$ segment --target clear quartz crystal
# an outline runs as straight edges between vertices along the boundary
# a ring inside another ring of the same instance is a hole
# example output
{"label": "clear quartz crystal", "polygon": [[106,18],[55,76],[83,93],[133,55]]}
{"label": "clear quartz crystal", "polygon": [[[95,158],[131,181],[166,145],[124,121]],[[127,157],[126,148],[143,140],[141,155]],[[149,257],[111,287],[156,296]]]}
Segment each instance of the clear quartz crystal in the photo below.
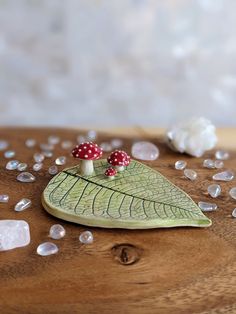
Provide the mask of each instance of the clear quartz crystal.
{"label": "clear quartz crystal", "polygon": [[110,143],[111,143],[113,149],[117,149],[122,147],[123,145],[123,140],[121,139],[116,138],[112,139]]}
{"label": "clear quartz crystal", "polygon": [[33,166],[33,170],[36,171],[40,171],[42,169],[43,165],[42,163],[35,163]]}
{"label": "clear quartz crystal", "polygon": [[27,199],[28,198],[24,198],[20,200],[15,206],[14,210],[18,212],[22,211],[30,207],[32,203],[31,200]]}
{"label": "clear quartz crystal", "polygon": [[37,248],[37,254],[43,256],[47,256],[58,253],[59,250],[58,249],[57,245],[51,242],[43,242],[45,243],[41,243]]}
{"label": "clear quartz crystal", "polygon": [[215,164],[214,160],[208,159],[207,159],[203,161],[203,167],[211,169],[215,168]]}
{"label": "clear quartz crystal", "polygon": [[150,161],[155,160],[159,157],[159,150],[157,146],[150,142],[144,141],[140,141],[142,142],[137,142],[133,144],[131,149],[131,153],[134,158],[142,160],[146,160]]}
{"label": "clear quartz crystal", "polygon": [[0,203],[7,203],[9,200],[9,195],[5,194],[0,194]]}
{"label": "clear quartz crystal", "polygon": [[59,224],[55,224],[53,225],[52,225],[49,232],[49,236],[53,239],[60,239],[64,237],[66,233],[66,232],[63,226]]}
{"label": "clear quartz crystal", "polygon": [[93,241],[93,234],[89,231],[85,231],[81,233],[79,237],[79,241],[84,244],[91,244]]}
{"label": "clear quartz crystal", "polygon": [[113,148],[111,144],[108,142],[102,142],[100,145],[100,146],[103,150],[105,152],[111,152]]}
{"label": "clear quartz crystal", "polygon": [[87,133],[87,137],[88,141],[92,141],[96,140],[97,136],[97,132],[94,130],[89,130]]}
{"label": "clear quartz crystal", "polygon": [[18,247],[22,247],[28,245],[30,242],[30,231],[29,226],[27,222],[22,220],[0,220],[0,251],[5,251],[13,249]]}
{"label": "clear quartz crystal", "polygon": [[213,176],[213,180],[220,181],[230,181],[234,179],[234,173],[232,171],[226,170],[228,171],[221,172],[214,175]]}
{"label": "clear quartz crystal", "polygon": [[25,163],[19,163],[17,167],[17,170],[20,171],[25,171],[27,169],[28,165]]}
{"label": "clear quartz crystal", "polygon": [[236,207],[232,212],[232,217],[235,218],[236,218]]}
{"label": "clear quartz crystal", "polygon": [[54,175],[58,173],[58,167],[56,165],[52,165],[51,168],[50,166],[48,170],[49,174]]}
{"label": "clear quartz crystal", "polygon": [[215,160],[215,168],[220,169],[224,167],[224,162],[221,160]]}
{"label": "clear quartz crystal", "polygon": [[54,145],[58,144],[60,141],[60,137],[55,135],[50,135],[48,138],[48,143]]}
{"label": "clear quartz crystal", "polygon": [[51,158],[53,156],[53,152],[51,151],[43,151],[42,154],[47,158]]}
{"label": "clear quartz crystal", "polygon": [[191,169],[185,169],[184,172],[185,177],[193,181],[196,180],[197,176],[197,175],[196,171],[195,171]]}
{"label": "clear quartz crystal", "polygon": [[217,205],[213,203],[204,202],[200,201],[198,204],[199,208],[204,212],[208,212],[217,210]]}
{"label": "clear quartz crystal", "polygon": [[207,190],[208,190],[209,195],[214,198],[218,197],[221,193],[221,189],[220,185],[216,184],[212,184],[210,185],[209,185]]}
{"label": "clear quartz crystal", "polygon": [[236,187],[234,187],[230,189],[229,194],[232,198],[236,200]]}
{"label": "clear quartz crystal", "polygon": [[11,158],[15,157],[15,153],[16,155],[15,151],[11,150],[7,151],[4,152],[4,157],[8,159]]}
{"label": "clear quartz crystal", "polygon": [[35,175],[34,177],[31,173],[27,172],[23,172],[21,173],[17,176],[17,180],[24,183],[30,183],[35,181],[36,180]]}
{"label": "clear quartz crystal", "polygon": [[79,144],[86,142],[86,137],[82,135],[78,135],[77,138],[78,145]]}
{"label": "clear quartz crystal", "polygon": [[26,147],[31,148],[35,146],[36,144],[36,140],[34,139],[27,139],[25,143]]}
{"label": "clear quartz crystal", "polygon": [[73,145],[73,143],[71,141],[67,140],[63,141],[62,140],[61,147],[64,149],[70,149]]}
{"label": "clear quartz crystal", "polygon": [[40,144],[40,149],[43,151],[53,151],[54,149],[54,145],[47,143],[44,143]]}
{"label": "clear quartz crystal", "polygon": [[2,151],[8,148],[9,144],[8,142],[4,140],[0,140],[0,151]]}
{"label": "clear quartz crystal", "polygon": [[179,160],[175,162],[175,169],[180,170],[184,170],[186,167],[187,166],[187,162],[182,160]]}
{"label": "clear quartz crystal", "polygon": [[18,166],[19,162],[18,160],[13,160],[9,161],[6,165],[6,169],[9,170],[16,170]]}
{"label": "clear quartz crystal", "polygon": [[221,160],[227,160],[229,157],[229,153],[227,151],[223,150],[218,150],[217,152],[216,150],[215,157],[216,159]]}
{"label": "clear quartz crystal", "polygon": [[42,153],[35,153],[33,157],[36,163],[42,163],[44,161],[45,157]]}
{"label": "clear quartz crystal", "polygon": [[58,165],[64,165],[66,162],[66,157],[65,156],[61,156],[59,157],[55,160],[55,164]]}

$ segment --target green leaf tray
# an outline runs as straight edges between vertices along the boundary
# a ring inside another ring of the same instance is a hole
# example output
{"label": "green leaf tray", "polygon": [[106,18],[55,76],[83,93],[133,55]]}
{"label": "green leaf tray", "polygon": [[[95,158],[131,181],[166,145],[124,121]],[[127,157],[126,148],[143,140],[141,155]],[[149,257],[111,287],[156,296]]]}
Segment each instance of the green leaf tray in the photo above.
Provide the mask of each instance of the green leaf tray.
{"label": "green leaf tray", "polygon": [[65,169],[52,179],[44,191],[42,197],[42,203],[46,211],[55,216],[62,219],[84,225],[108,228],[143,229],[188,226],[195,227],[207,227],[211,225],[211,220],[207,218],[189,196],[183,191],[158,172],[147,166],[133,159],[127,169],[119,173],[112,181],[105,177],[104,173],[108,165],[106,159],[94,161],[95,174],[91,176],[81,176],[79,170],[79,166]]}

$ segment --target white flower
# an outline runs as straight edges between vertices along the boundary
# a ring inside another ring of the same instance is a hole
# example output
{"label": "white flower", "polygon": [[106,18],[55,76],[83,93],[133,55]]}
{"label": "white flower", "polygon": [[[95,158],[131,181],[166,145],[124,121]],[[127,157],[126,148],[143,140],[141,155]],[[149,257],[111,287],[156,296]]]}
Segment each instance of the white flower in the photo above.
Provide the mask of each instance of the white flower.
{"label": "white flower", "polygon": [[215,126],[208,120],[204,118],[193,118],[186,123],[178,125],[173,127],[167,131],[167,138],[168,144],[172,149],[181,153],[186,153],[195,157],[201,157],[205,151],[210,150],[214,148],[217,142],[217,137],[215,132],[216,130]]}

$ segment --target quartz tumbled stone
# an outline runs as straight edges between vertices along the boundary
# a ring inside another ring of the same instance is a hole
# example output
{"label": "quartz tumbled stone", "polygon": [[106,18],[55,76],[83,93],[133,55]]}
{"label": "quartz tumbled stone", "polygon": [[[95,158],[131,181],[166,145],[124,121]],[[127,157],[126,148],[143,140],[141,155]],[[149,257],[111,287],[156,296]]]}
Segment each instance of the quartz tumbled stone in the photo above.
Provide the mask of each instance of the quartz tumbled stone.
{"label": "quartz tumbled stone", "polygon": [[25,163],[19,163],[17,167],[17,170],[21,172],[21,171],[25,171],[27,169],[28,165]]}
{"label": "quartz tumbled stone", "polygon": [[142,142],[137,142],[132,145],[131,152],[132,156],[137,159],[150,161],[155,160],[159,157],[159,150],[157,146],[150,142],[144,141],[140,141]]}
{"label": "quartz tumbled stone", "polygon": [[198,204],[199,208],[204,212],[208,212],[217,210],[217,205],[213,203],[204,202],[200,201]]}
{"label": "quartz tumbled stone", "polygon": [[53,156],[53,152],[51,151],[43,151],[42,154],[47,158],[51,158]]}
{"label": "quartz tumbled stone", "polygon": [[208,168],[210,169],[215,168],[215,164],[214,160],[209,159],[205,159],[207,160],[204,160],[203,165],[203,167]]}
{"label": "quartz tumbled stone", "polygon": [[182,160],[179,160],[175,162],[175,169],[180,170],[184,170],[186,167],[187,166],[187,162]]}
{"label": "quartz tumbled stone", "polygon": [[221,189],[220,185],[216,184],[212,184],[208,186],[208,192],[210,196],[214,198],[218,197],[221,193]]}
{"label": "quartz tumbled stone", "polygon": [[230,181],[234,179],[234,173],[231,171],[228,170],[220,173],[216,173],[218,174],[213,175],[213,180],[220,181]]}
{"label": "quartz tumbled stone", "polygon": [[7,203],[9,200],[9,195],[5,194],[0,194],[0,203]]}
{"label": "quartz tumbled stone", "polygon": [[44,151],[53,151],[54,149],[54,145],[49,143],[41,143],[40,146],[41,150]]}
{"label": "quartz tumbled stone", "polygon": [[236,207],[232,212],[232,217],[235,218],[236,218]]}
{"label": "quartz tumbled stone", "polygon": [[91,244],[93,241],[93,234],[89,231],[84,231],[84,232],[80,234],[79,239],[81,243],[86,244]]}
{"label": "quartz tumbled stone", "polygon": [[215,160],[215,168],[220,169],[224,167],[224,162],[221,160]]}
{"label": "quartz tumbled stone", "polygon": [[56,225],[52,225],[50,229],[49,236],[53,239],[60,239],[64,237],[66,233],[66,232],[63,226],[59,224],[54,224]]}
{"label": "quartz tumbled stone", "polygon": [[34,156],[33,156],[36,163],[42,163],[45,158],[45,156],[41,153],[35,153]]}
{"label": "quartz tumbled stone", "polygon": [[102,142],[100,145],[100,146],[104,152],[111,152],[113,148],[111,144],[108,142]]}
{"label": "quartz tumbled stone", "polygon": [[59,143],[60,141],[60,137],[55,135],[52,135],[48,137],[48,143],[52,145],[55,145]]}
{"label": "quartz tumbled stone", "polygon": [[8,148],[9,144],[8,142],[4,140],[0,140],[0,151],[2,151]]}
{"label": "quartz tumbled stone", "polygon": [[50,166],[48,170],[49,174],[54,175],[58,173],[58,167],[54,165],[51,166],[51,168]]}
{"label": "quartz tumbled stone", "polygon": [[194,170],[190,169],[185,169],[184,172],[185,177],[193,181],[196,180],[197,176],[197,174]]}
{"label": "quartz tumbled stone", "polygon": [[221,160],[227,160],[229,157],[229,153],[227,151],[221,150],[217,150],[219,151],[216,151],[215,155],[216,159]]}
{"label": "quartz tumbled stone", "polygon": [[26,147],[31,148],[35,146],[36,144],[36,140],[34,139],[27,139],[25,143]]}
{"label": "quartz tumbled stone", "polygon": [[66,162],[67,158],[65,156],[61,156],[59,157],[55,160],[55,164],[58,165],[64,165]]}
{"label": "quartz tumbled stone", "polygon": [[16,155],[15,151],[11,150],[7,151],[4,152],[4,157],[8,159],[15,157],[15,153]]}
{"label": "quartz tumbled stone", "polygon": [[87,133],[87,137],[88,141],[95,141],[97,137],[97,132],[94,130],[89,130]]}
{"label": "quartz tumbled stone", "polygon": [[57,245],[51,242],[43,242],[45,243],[41,243],[37,248],[37,254],[43,256],[48,256],[54,254],[56,254],[58,252],[58,248]]}
{"label": "quartz tumbled stone", "polygon": [[21,182],[26,183],[34,182],[36,178],[31,173],[27,172],[23,172],[21,173],[17,176],[17,180]]}
{"label": "quartz tumbled stone", "polygon": [[33,166],[33,170],[36,171],[40,171],[42,169],[43,165],[42,163],[35,163]]}
{"label": "quartz tumbled stone", "polygon": [[20,200],[15,206],[14,210],[18,212],[22,211],[30,207],[32,203],[31,200],[27,199],[28,198],[24,198]]}
{"label": "quartz tumbled stone", "polygon": [[67,140],[63,141],[62,140],[61,147],[64,149],[70,149],[73,145],[73,143],[71,141]]}
{"label": "quartz tumbled stone", "polygon": [[123,140],[121,139],[115,138],[110,141],[112,142],[110,142],[113,148],[113,149],[117,149],[122,147],[123,145]]}
{"label": "quartz tumbled stone", "polygon": [[16,170],[19,164],[19,161],[17,160],[13,160],[9,161],[6,165],[6,169],[9,170]]}
{"label": "quartz tumbled stone", "polygon": [[236,187],[235,187],[231,188],[231,190],[229,192],[230,196],[234,199],[236,199]]}
{"label": "quartz tumbled stone", "polygon": [[27,246],[30,242],[30,231],[29,226],[27,222],[22,220],[0,220],[0,251],[5,251],[19,247]]}

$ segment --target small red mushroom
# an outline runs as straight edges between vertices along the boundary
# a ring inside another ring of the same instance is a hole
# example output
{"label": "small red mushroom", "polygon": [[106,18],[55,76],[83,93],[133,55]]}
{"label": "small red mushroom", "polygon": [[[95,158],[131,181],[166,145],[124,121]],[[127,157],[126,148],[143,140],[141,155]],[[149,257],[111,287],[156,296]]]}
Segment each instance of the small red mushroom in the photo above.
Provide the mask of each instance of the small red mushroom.
{"label": "small red mushroom", "polygon": [[76,146],[72,151],[72,156],[81,160],[81,165],[80,167],[81,175],[89,175],[93,174],[94,171],[93,160],[98,160],[96,159],[102,158],[101,157],[103,153],[102,148],[101,148],[96,144],[92,142],[86,142]]}
{"label": "small red mushroom", "polygon": [[111,153],[111,154],[107,159],[108,163],[115,167],[119,173],[120,172],[122,171],[129,165],[130,161],[130,157],[125,151],[117,150],[116,150]]}
{"label": "small red mushroom", "polygon": [[117,170],[111,167],[110,167],[108,168],[107,168],[105,172],[105,176],[106,176],[110,179],[112,180],[112,178],[113,180],[116,174],[117,174]]}

